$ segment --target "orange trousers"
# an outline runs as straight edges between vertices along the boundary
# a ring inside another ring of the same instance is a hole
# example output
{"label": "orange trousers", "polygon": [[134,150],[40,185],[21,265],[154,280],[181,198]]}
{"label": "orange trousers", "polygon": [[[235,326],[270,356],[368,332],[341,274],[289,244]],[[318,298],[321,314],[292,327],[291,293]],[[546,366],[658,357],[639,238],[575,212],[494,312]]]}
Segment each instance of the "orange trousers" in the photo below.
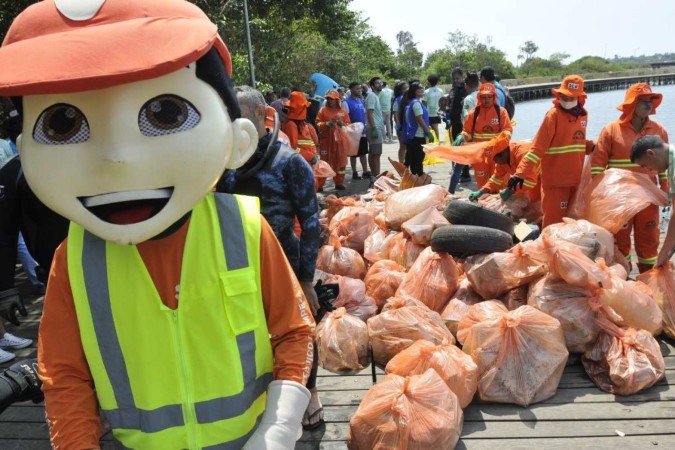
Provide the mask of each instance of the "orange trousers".
{"label": "orange trousers", "polygon": [[638,267],[641,273],[652,268],[657,259],[660,234],[659,227],[659,207],[656,205],[649,205],[630,220],[615,236],[617,246],[623,255],[630,261],[631,239],[631,231],[634,235],[634,243],[636,252],[638,259]]}
{"label": "orange trousers", "polygon": [[495,165],[494,161],[490,158],[489,162],[484,162],[472,164],[473,169],[476,182],[477,188],[480,189],[486,184],[494,172]]}
{"label": "orange trousers", "polygon": [[542,188],[541,192],[542,198],[543,222],[543,228],[553,224],[562,222],[563,217],[567,217],[567,211],[570,204],[576,193],[577,187],[551,187],[547,188]]}
{"label": "orange trousers", "polygon": [[[337,152],[334,151],[332,152],[327,149],[320,149],[319,152],[320,159],[328,162],[332,169],[336,172],[336,176],[334,178],[335,185],[343,185],[346,171],[346,159],[340,168],[340,161],[337,160]],[[322,188],[326,181],[326,177],[317,177],[316,182],[317,189]]]}

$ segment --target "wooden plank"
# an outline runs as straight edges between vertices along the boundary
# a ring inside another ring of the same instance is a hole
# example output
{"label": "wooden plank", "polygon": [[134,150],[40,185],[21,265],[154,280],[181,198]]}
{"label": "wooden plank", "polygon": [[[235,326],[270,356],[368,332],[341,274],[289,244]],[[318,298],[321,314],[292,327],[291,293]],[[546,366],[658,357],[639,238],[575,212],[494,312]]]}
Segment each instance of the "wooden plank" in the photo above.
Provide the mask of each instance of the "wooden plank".
{"label": "wooden plank", "polygon": [[516,450],[529,450],[534,449],[557,450],[584,449],[600,449],[643,450],[652,448],[667,449],[675,449],[675,434],[650,436],[600,437],[595,438],[589,437],[572,438],[552,440],[547,438],[531,439],[509,439],[461,440],[454,450],[493,450],[497,447],[503,449]]}
{"label": "wooden plank", "polygon": [[[616,402],[600,403],[550,404],[535,404],[527,408],[506,404],[472,404],[464,411],[465,421],[503,421],[526,420],[604,420],[641,419],[670,419],[675,417],[675,401],[657,401],[657,402],[621,404]],[[324,407],[326,422],[348,422],[357,409],[357,405],[349,406],[328,406]]]}
{"label": "wooden plank", "polygon": [[[623,432],[627,436],[638,436],[661,435],[673,432],[675,425],[675,418],[664,420],[627,420],[605,421],[546,421],[474,422],[464,421],[462,435],[463,440],[513,438],[559,438],[564,439],[572,437],[618,437],[617,431]],[[346,441],[350,429],[348,423],[329,423],[319,432],[304,432],[301,441]]]}

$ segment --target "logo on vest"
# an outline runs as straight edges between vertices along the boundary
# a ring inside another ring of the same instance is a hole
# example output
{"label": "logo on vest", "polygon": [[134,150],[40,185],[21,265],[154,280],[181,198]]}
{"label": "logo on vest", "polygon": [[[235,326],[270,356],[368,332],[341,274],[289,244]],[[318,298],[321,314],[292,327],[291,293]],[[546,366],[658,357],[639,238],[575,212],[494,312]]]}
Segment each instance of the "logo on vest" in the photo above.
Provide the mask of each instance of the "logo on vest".
{"label": "logo on vest", "polygon": [[562,201],[564,202],[560,202],[560,209],[567,209],[568,207],[568,201]]}
{"label": "logo on vest", "polygon": [[491,124],[494,125],[499,125],[500,121],[499,118],[492,118],[491,120]]}
{"label": "logo on vest", "polygon": [[478,170],[477,175],[483,177],[481,176],[485,176],[485,172],[483,171],[479,171]]}
{"label": "logo on vest", "polygon": [[580,122],[582,127],[585,128],[586,128],[587,123],[586,121],[582,121]]}
{"label": "logo on vest", "polygon": [[577,83],[572,82],[568,82],[567,84],[567,88],[574,90],[578,90],[580,87],[581,86]]}

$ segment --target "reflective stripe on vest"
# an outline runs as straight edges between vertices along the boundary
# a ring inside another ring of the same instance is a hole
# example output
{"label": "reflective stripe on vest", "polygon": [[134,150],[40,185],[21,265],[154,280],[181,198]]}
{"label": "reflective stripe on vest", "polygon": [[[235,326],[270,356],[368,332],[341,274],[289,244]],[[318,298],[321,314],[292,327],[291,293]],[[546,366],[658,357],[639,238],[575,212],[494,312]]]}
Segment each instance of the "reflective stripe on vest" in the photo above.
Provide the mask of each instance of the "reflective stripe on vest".
{"label": "reflective stripe on vest", "polygon": [[557,147],[551,147],[546,150],[545,154],[557,154],[576,153],[581,152],[585,153],[586,149],[586,145],[578,145],[573,145]]}
{"label": "reflective stripe on vest", "polygon": [[[170,404],[154,409],[139,408],[133,394],[132,383],[116,326],[108,279],[109,273],[106,242],[77,226],[71,225],[69,240],[78,238],[77,228],[81,234],[82,269],[81,273],[98,349],[117,408],[107,410],[102,401],[102,409],[114,430],[136,430],[142,433],[154,433],[185,425],[185,403]],[[264,393],[272,380],[271,365],[271,349],[263,314],[261,325],[264,329],[251,330],[239,333],[234,329],[244,388],[236,394],[191,403],[197,426],[237,418],[245,414]],[[247,233],[240,208],[247,204],[239,205],[236,197],[223,194],[209,194],[206,204],[195,207],[190,228],[205,221],[197,216],[201,210],[209,211],[209,201],[217,213],[222,252],[227,270],[221,277],[228,281],[235,281],[232,294],[237,296],[237,290],[247,292],[250,275],[248,271],[241,277],[227,278],[232,271],[237,274],[250,269],[250,264],[247,243],[251,238],[251,231]],[[232,450],[241,448],[255,429],[260,418],[258,414],[254,423],[241,430],[244,434],[227,442],[203,447],[217,449]],[[269,364],[264,364],[259,376],[256,358],[260,351],[266,361],[265,355],[269,354]],[[259,348],[261,334],[265,336],[266,344]],[[187,248],[190,241],[189,229],[185,244]],[[75,293],[75,285],[71,274],[71,284]],[[249,202],[248,210],[257,208]],[[69,242],[69,256],[73,256],[72,250]],[[227,327],[228,319],[224,318],[223,326]],[[84,331],[81,324],[81,333],[84,341]],[[226,296],[230,294],[225,286]],[[189,448],[197,448],[190,443]]]}

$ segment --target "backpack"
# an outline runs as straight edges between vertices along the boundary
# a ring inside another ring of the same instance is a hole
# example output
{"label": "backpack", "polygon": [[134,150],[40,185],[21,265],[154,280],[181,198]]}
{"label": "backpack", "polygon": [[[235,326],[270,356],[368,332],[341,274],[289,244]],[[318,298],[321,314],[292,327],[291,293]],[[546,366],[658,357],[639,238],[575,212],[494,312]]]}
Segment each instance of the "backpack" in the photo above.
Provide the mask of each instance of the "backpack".
{"label": "backpack", "polygon": [[498,89],[504,94],[505,98],[505,105],[504,107],[506,110],[510,119],[514,118],[515,112],[515,102],[511,95],[499,86],[495,85],[495,88]]}

